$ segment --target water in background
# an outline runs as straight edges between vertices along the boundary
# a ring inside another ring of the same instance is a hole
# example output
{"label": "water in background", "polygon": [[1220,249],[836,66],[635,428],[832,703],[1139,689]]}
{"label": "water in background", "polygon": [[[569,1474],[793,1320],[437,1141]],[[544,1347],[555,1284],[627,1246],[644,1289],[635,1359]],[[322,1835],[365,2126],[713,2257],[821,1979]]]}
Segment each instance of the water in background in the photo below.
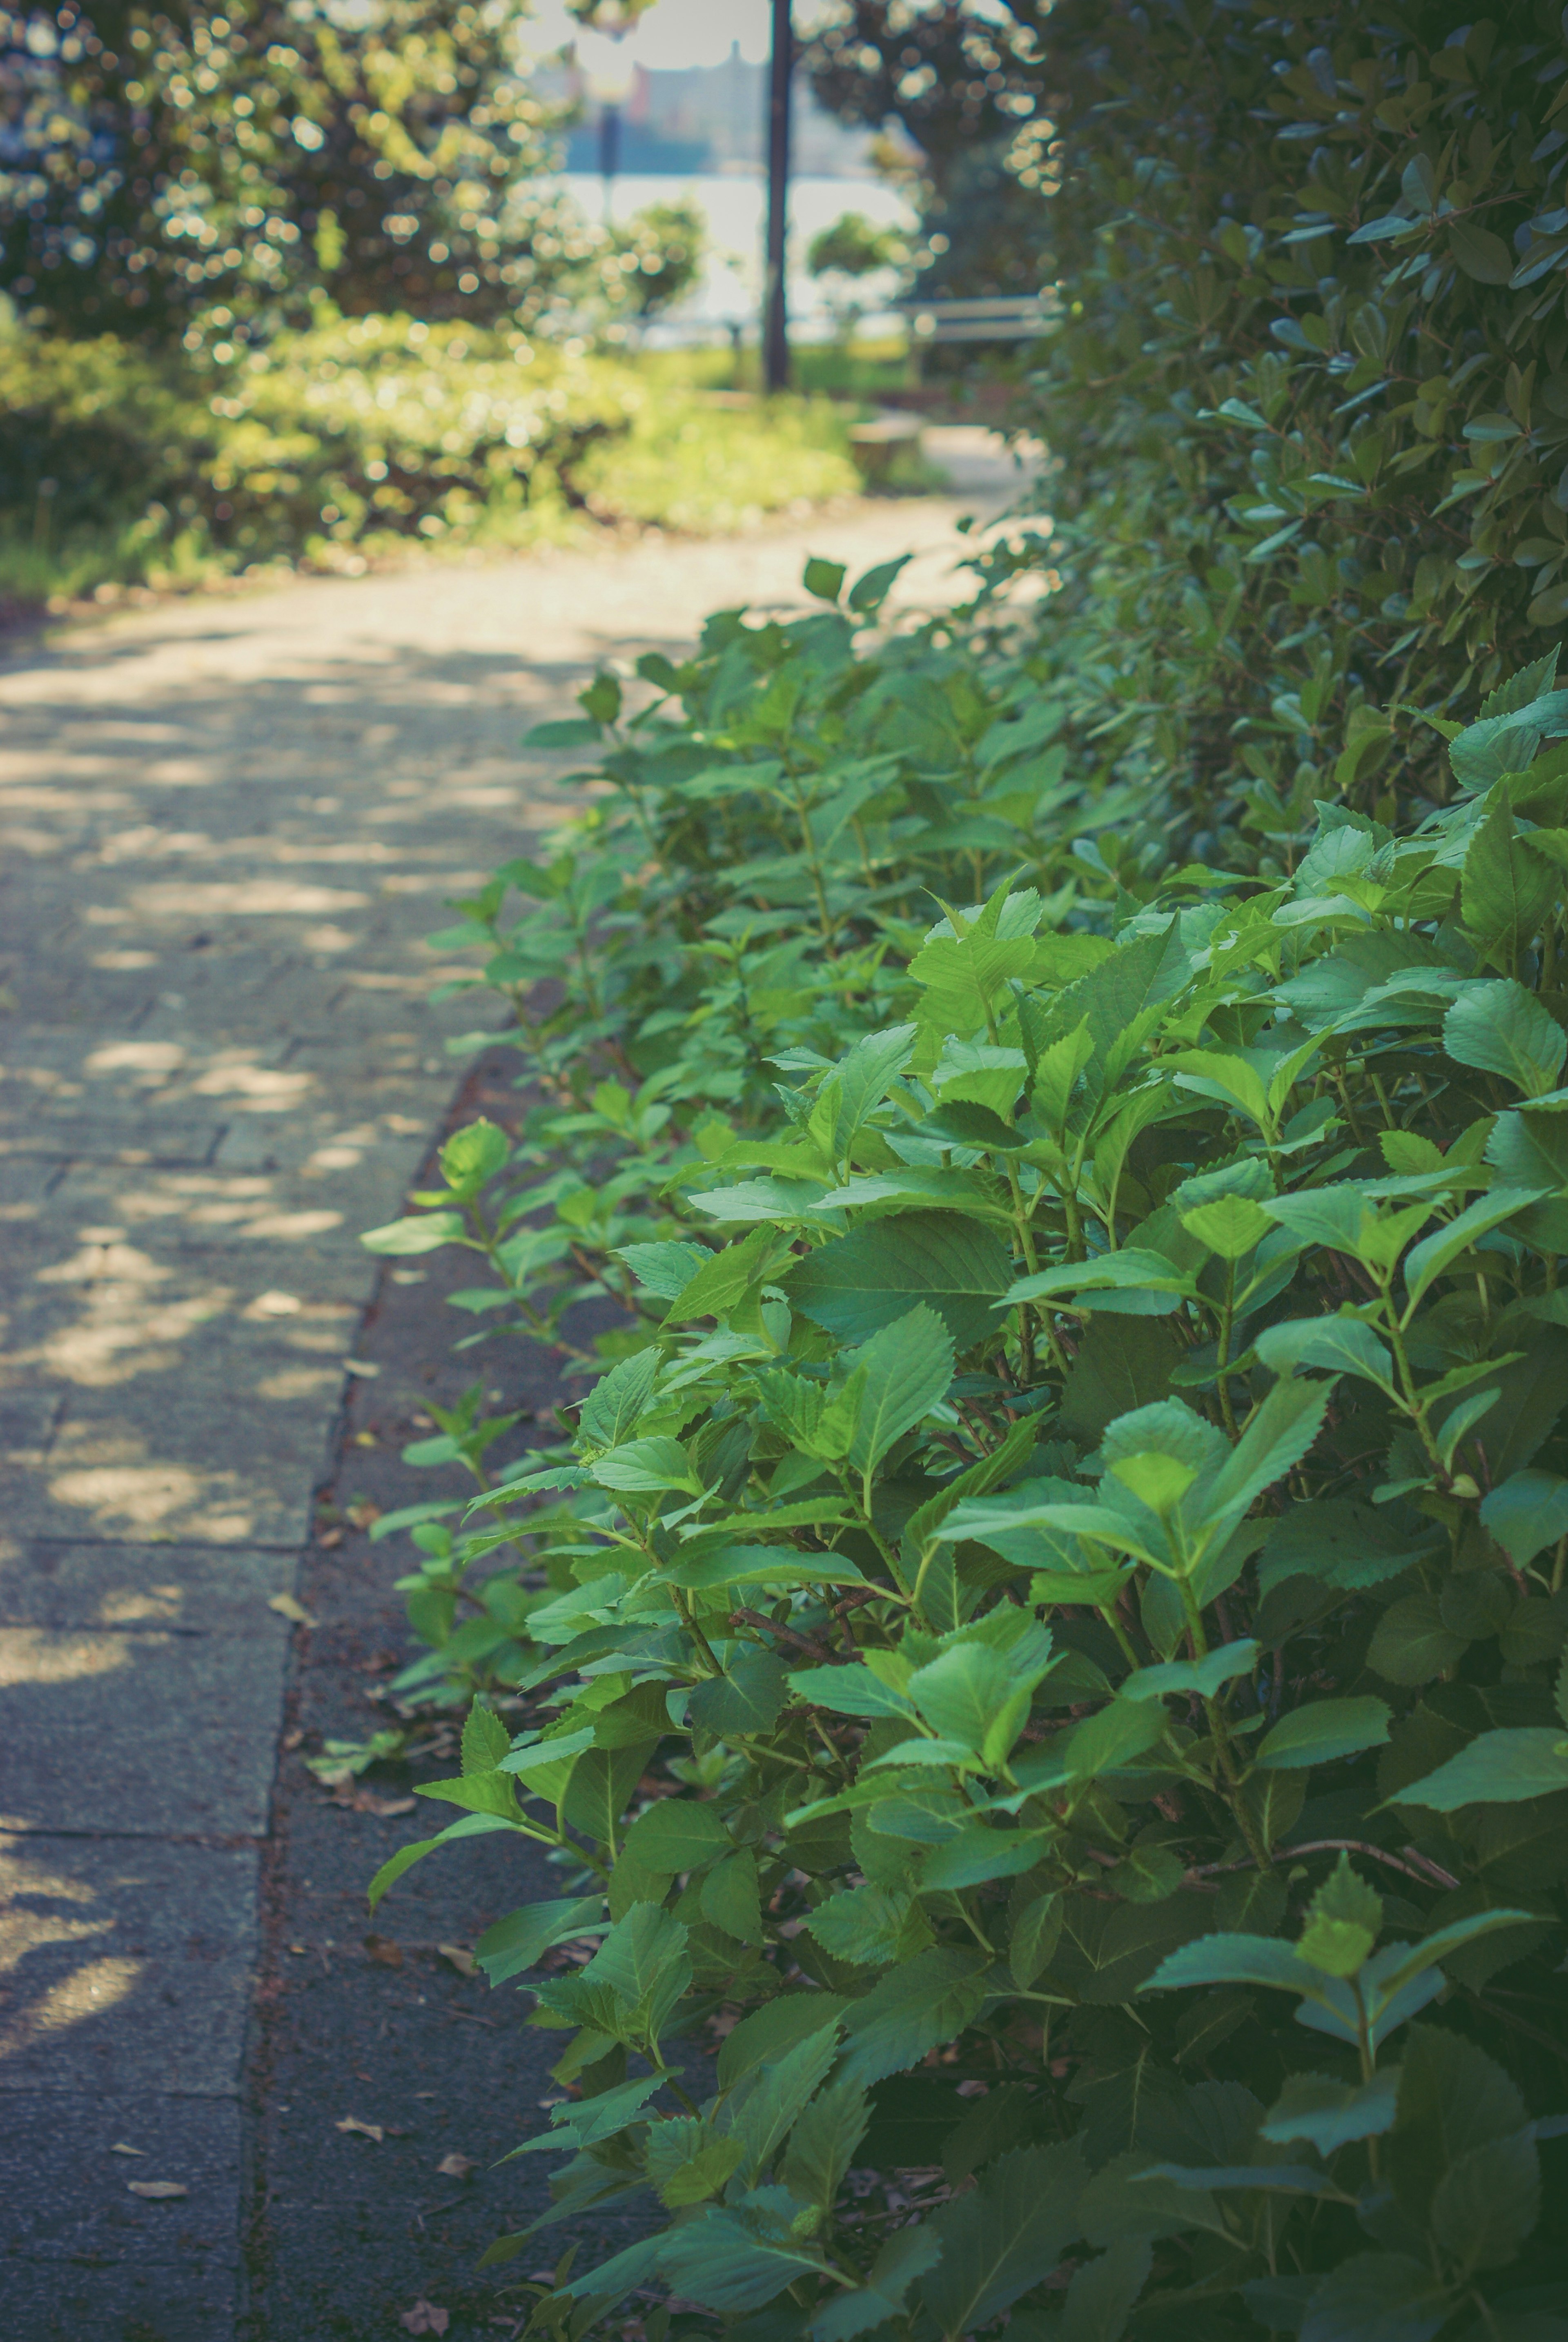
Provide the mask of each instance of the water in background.
{"label": "water in background", "polygon": [[[678,340],[694,331],[710,339],[717,329],[742,324],[753,335],[762,297],[766,186],[760,175],[712,174],[691,176],[622,175],[613,181],[613,217],[620,222],[650,205],[691,200],[706,218],[710,248],[703,280],[672,319],[651,330],[650,342]],[[813,237],[847,211],[858,212],[874,223],[912,232],[916,223],[914,209],[895,189],[876,179],[800,176],[792,180],[788,288],[792,321],[807,339],[829,330],[830,312],[822,290],[805,273],[805,255]],[[595,174],[564,174],[561,185],[590,218],[604,217],[604,184]],[[864,281],[862,306],[873,313],[894,295],[892,272]]]}

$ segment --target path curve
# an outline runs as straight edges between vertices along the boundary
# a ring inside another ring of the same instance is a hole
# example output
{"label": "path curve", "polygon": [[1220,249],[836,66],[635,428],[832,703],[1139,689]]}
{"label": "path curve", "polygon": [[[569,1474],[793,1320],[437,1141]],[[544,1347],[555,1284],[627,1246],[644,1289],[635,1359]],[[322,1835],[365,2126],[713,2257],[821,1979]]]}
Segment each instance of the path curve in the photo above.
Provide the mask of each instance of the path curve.
{"label": "path curve", "polygon": [[799,605],[802,564],[814,552],[862,567],[917,546],[901,600],[937,607],[960,596],[958,516],[999,508],[1016,477],[984,433],[934,434],[958,494],[862,505],[731,542],[659,542],[193,601],[63,633],[0,659],[0,2307],[28,2341],[229,2342],[241,2312],[242,2075],[296,1566],[377,1273],[356,1234],[394,1216],[458,1078],[442,1036],[474,1022],[472,1009],[426,1006],[439,908],[559,812],[562,761],[519,753],[527,724],[572,711],[569,696],[604,656],[686,644],[713,607]]}

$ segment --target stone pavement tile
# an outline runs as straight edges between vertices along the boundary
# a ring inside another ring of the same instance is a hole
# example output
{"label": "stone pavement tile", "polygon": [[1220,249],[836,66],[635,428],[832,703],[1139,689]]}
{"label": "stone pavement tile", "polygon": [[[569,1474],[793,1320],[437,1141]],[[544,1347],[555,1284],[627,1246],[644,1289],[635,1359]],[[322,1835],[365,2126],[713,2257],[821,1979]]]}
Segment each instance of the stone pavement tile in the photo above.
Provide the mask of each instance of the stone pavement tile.
{"label": "stone pavement tile", "polygon": [[65,1307],[58,1296],[29,1296],[5,1314],[8,1357],[1,1369],[12,1386],[69,1386],[67,1405],[48,1445],[46,1466],[15,1490],[8,1517],[12,1530],[55,1536],[179,1538],[228,1544],[297,1545],[307,1530],[310,1492],[323,1466],[326,1435],[341,1396],[355,1328],[375,1270],[369,1256],[345,1246],[335,1256],[280,1247],[246,1260],[245,1282],[164,1275],[153,1285],[106,1280],[84,1286]]}
{"label": "stone pavement tile", "polygon": [[135,1538],[296,1546],[308,1528],[311,1487],[323,1467],[330,1419],[345,1378],[340,1360],[285,1366],[271,1378],[271,1406],[248,1405],[243,1387],[216,1387],[205,1407],[180,1397],[171,1387],[138,1391],[136,1406],[104,1405],[99,1393],[72,1394],[70,1413],[51,1439],[35,1486],[19,1488],[8,1509],[12,1527],[32,1535],[61,1538]]}
{"label": "stone pavement tile", "polygon": [[84,1111],[33,1115],[29,1107],[19,1116],[0,1110],[0,1159],[43,1159],[54,1163],[76,1158],[144,1165],[161,1164],[200,1165],[212,1159],[225,1131],[225,1118],[215,1114],[183,1116],[145,1114],[105,1121]]}
{"label": "stone pavement tile", "polygon": [[257,1585],[255,1629],[242,1635],[24,1626],[0,1627],[0,1678],[7,1723],[0,1752],[0,1828],[32,1832],[105,1830],[135,1835],[258,1834],[265,1831],[284,1690],[289,1627]]}
{"label": "stone pavement tile", "polygon": [[57,2265],[25,2258],[0,2263],[0,2307],[11,2314],[6,2330],[36,2342],[234,2342],[237,2282],[232,2272],[205,2269],[182,2257],[145,2268],[135,2264],[62,2270]]}
{"label": "stone pavement tile", "polygon": [[0,1224],[9,1228],[34,1221],[44,1215],[49,1197],[64,1175],[62,1165],[35,1156],[0,1156]]}
{"label": "stone pavement tile", "polygon": [[[30,2273],[41,2303],[48,2283],[67,2306],[76,2279],[128,2265],[145,2278],[147,2302],[169,2302],[175,2271],[198,2277],[222,2301],[239,2259],[235,2233],[239,2196],[239,2110],[234,2098],[187,2098],[147,2091],[76,2097],[67,2091],[7,2091],[0,2129],[0,2301],[12,2307],[12,2290]],[[131,2195],[131,2180],[175,2180],[188,2195],[159,2200]],[[81,2322],[72,2342],[115,2332],[112,2325]],[[14,2321],[4,2330],[17,2342],[48,2331]],[[136,2155],[117,2155],[117,2147],[136,2147]]]}
{"label": "stone pavement tile", "polygon": [[[47,1224],[63,1231],[70,1223],[119,1226],[132,1242],[159,1256],[263,1247],[285,1253],[341,1251],[364,1260],[357,1240],[362,1230],[397,1210],[401,1201],[400,1169],[411,1176],[419,1151],[412,1141],[391,1152],[377,1138],[349,1135],[337,1121],[302,1161],[245,1172],[220,1162],[202,1168],[77,1164],[65,1171],[47,1200]],[[365,1287],[356,1276],[346,1289],[357,1298]],[[36,1221],[43,1207],[33,1207],[28,1218]]]}
{"label": "stone pavement tile", "polygon": [[418,1096],[390,1106],[355,1088],[329,1102],[321,1100],[285,1117],[236,1117],[228,1126],[212,1158],[220,1168],[238,1170],[296,1167],[306,1172],[366,1166],[374,1172],[393,1165],[392,1176],[407,1178],[421,1162],[430,1129],[440,1117],[453,1089],[454,1068],[449,1067],[444,1077],[432,1076],[421,1084]]}
{"label": "stone pavement tile", "polygon": [[38,1386],[0,1390],[0,1470],[17,1471],[35,1468],[41,1464],[57,1429],[69,1393],[62,1386]]}
{"label": "stone pavement tile", "polygon": [[[5,1890],[0,1926],[0,2141],[9,2132],[11,2093],[177,2094],[188,2101],[226,2097],[236,2090],[255,1955],[259,1852],[257,1847],[168,1844],[155,1838],[0,1836],[0,1877]],[[93,1761],[85,1750],[79,1760],[85,1775]],[[145,2175],[182,2178],[176,2171]]]}
{"label": "stone pavement tile", "polygon": [[175,1634],[254,1636],[271,1625],[260,1615],[274,1597],[292,1591],[296,1563],[291,1552],[178,1544],[80,1543],[14,1537],[0,1529],[0,1626],[165,1631]]}

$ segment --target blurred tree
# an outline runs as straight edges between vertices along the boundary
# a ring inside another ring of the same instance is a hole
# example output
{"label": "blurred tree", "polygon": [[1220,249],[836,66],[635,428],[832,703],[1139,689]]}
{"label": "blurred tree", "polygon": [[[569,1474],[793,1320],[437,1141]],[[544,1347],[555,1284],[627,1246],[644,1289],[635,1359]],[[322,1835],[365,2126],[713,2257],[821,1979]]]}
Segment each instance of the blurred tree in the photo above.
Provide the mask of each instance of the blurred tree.
{"label": "blurred tree", "polygon": [[706,243],[704,216],[691,201],[645,205],[623,225],[611,231],[611,251],[600,267],[612,306],[644,320],[670,310],[693,286],[701,275]]}
{"label": "blurred tree", "polygon": [[906,241],[894,229],[877,225],[859,212],[844,213],[816,235],[807,248],[807,272],[825,287],[841,339],[852,338],[861,314],[859,289],[865,277],[906,267],[911,256]]}
{"label": "blurred tree", "polygon": [[655,0],[567,0],[568,13],[588,28],[614,35],[626,32],[655,4]]}
{"label": "blurred tree", "polygon": [[225,9],[179,0],[60,0],[57,7],[0,5],[0,286],[50,329],[73,334],[119,331],[157,343],[201,334],[200,318],[222,331],[300,320],[323,295],[350,315],[404,309],[428,319],[530,311],[593,243],[552,205],[518,203],[519,185],[548,162],[546,114],[522,75],[512,0],[381,0],[357,10],[305,0],[232,0]]}
{"label": "blurred tree", "polygon": [[1044,34],[1053,0],[1000,0],[984,11],[968,0],[838,0],[837,11],[805,46],[805,65],[819,102],[841,119],[881,130],[895,123],[924,158],[918,190],[926,245],[919,259],[922,293],[975,294],[1034,290],[1051,274],[1044,245],[1046,212],[1040,197],[1053,187],[1056,133]]}

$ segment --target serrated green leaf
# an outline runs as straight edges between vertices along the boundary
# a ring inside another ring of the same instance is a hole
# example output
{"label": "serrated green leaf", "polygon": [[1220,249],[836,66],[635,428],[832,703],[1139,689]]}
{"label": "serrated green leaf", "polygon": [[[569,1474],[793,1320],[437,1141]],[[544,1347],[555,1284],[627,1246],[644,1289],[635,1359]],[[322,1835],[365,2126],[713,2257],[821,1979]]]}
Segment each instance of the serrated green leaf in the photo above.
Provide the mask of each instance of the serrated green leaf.
{"label": "serrated green leaf", "polygon": [[956,2036],[975,2017],[990,1988],[990,1963],[977,1952],[934,1947],[883,1977],[864,1998],[852,2003],[844,2017],[844,2078],[864,2087],[917,2063],[932,2047]]}
{"label": "serrated green leaf", "polygon": [[991,1303],[1007,1288],[1012,1270],[1009,1253],[994,1232],[954,1212],[909,1212],[871,1221],[813,1252],[780,1280],[795,1307],[845,1342],[861,1343],[905,1316],[914,1302],[924,1303],[942,1319],[957,1348],[964,1349],[985,1337],[994,1326]]}
{"label": "serrated green leaf", "polygon": [[1388,1741],[1391,1712],[1386,1703],[1372,1695],[1353,1697],[1310,1701],[1272,1727],[1260,1745],[1254,1761],[1263,1769],[1294,1769],[1335,1761]]}
{"label": "serrated green leaf", "polygon": [[953,1378],[954,1344],[939,1315],[923,1304],[898,1318],[853,1354],[854,1366],[865,1378],[849,1461],[855,1471],[866,1476],[903,1435],[918,1424],[945,1395]]}
{"label": "serrated green leaf", "polygon": [[974,2190],[945,2205],[933,2225],[942,2246],[942,2259],[924,2287],[924,2309],[944,2342],[958,2342],[998,2316],[1023,2294],[1053,2272],[1077,2233],[1078,2201],[1087,2175],[1077,2140],[1064,2144],[1020,2149],[991,2164]]}
{"label": "serrated green leaf", "polygon": [[943,2254],[942,2241],[931,2226],[899,2228],[883,2245],[862,2287],[838,2295],[818,2311],[808,2330],[813,2342],[847,2342],[897,2317],[911,2284],[934,2267]]}
{"label": "serrated green leaf", "polygon": [[1301,2342],[1431,2342],[1447,2319],[1453,2302],[1452,2291],[1421,2262],[1400,2253],[1362,2253],[1346,2259],[1317,2287],[1309,2300],[1300,2331]]}
{"label": "serrated green leaf", "polygon": [[[1506,1076],[1529,1098],[1554,1088],[1568,1054],[1568,1034],[1533,995],[1513,980],[1473,985],[1449,1009],[1443,1028],[1445,1049],[1458,1063]],[[1549,877],[1545,891],[1547,900],[1556,894],[1556,882]]]}
{"label": "serrated green leaf", "polygon": [[1483,1733],[1434,1771],[1401,1789],[1390,1802],[1420,1806],[1438,1812],[1453,1812],[1471,1805],[1513,1803],[1568,1789],[1568,1736],[1558,1726],[1504,1728]]}
{"label": "serrated green leaf", "polygon": [[1292,2075],[1261,2126],[1260,2137],[1283,2144],[1304,2138],[1326,2157],[1346,2143],[1385,2133],[1393,2127],[1396,2114],[1398,2073],[1379,2073],[1363,2084],[1353,2085],[1314,2074]]}

